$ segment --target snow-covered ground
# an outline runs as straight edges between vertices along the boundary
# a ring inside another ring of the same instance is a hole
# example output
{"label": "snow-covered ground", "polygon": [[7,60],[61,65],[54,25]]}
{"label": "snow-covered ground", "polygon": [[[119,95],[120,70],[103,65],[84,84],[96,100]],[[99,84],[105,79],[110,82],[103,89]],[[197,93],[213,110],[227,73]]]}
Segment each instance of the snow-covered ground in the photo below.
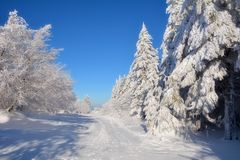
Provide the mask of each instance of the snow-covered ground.
{"label": "snow-covered ground", "polygon": [[116,118],[105,116],[99,114],[85,115],[67,115],[63,114],[57,115],[35,114],[23,115],[19,113],[17,114],[8,115],[1,113],[0,126],[0,159],[11,159],[18,160],[22,159],[26,160],[30,159],[41,160],[51,159],[86,160],[148,160],[169,159],[224,159],[228,160],[233,159],[240,159],[240,141],[225,141],[219,136],[214,135],[214,139],[210,132],[207,139],[205,135],[199,136],[202,138],[194,138],[191,142],[186,140],[172,139],[159,140],[159,139],[146,135],[143,127],[133,127],[130,123],[126,125]]}

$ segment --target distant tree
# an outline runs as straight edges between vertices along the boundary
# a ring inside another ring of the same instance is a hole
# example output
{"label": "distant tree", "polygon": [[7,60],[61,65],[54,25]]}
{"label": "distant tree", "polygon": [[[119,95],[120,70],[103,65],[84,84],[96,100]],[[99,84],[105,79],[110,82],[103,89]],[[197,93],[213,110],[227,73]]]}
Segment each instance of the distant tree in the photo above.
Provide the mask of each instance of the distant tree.
{"label": "distant tree", "polygon": [[124,87],[126,78],[124,77],[119,76],[119,77],[116,81],[115,85],[112,90],[112,99],[117,99],[121,98],[121,96],[124,92]]}
{"label": "distant tree", "polygon": [[74,104],[74,109],[75,113],[81,113],[81,101],[78,97]]}
{"label": "distant tree", "polygon": [[89,97],[88,96],[83,99],[83,100],[80,104],[80,113],[89,113],[91,110],[91,105],[92,105]]}

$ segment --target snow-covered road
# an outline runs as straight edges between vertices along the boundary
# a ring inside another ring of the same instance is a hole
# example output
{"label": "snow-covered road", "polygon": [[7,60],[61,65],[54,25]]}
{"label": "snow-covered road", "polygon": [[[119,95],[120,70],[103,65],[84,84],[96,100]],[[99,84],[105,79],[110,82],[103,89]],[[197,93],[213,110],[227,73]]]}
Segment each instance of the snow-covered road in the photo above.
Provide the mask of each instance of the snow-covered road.
{"label": "snow-covered road", "polygon": [[[84,141],[84,144],[86,144],[86,148],[82,150],[82,159],[105,160],[111,160],[120,159],[124,160],[128,159],[132,160],[136,159],[141,160],[147,159],[154,156],[154,152],[146,152],[146,150],[149,150],[144,144],[142,140],[145,138],[144,135],[138,134],[128,129],[122,124],[112,118],[106,117],[99,117],[95,117],[96,123],[90,127],[91,133]],[[160,156],[155,154],[155,160]]]}
{"label": "snow-covered road", "polygon": [[177,139],[169,139],[160,141],[155,138],[147,136],[140,128],[130,129],[123,124],[120,120],[114,118],[103,116],[96,115],[92,117],[96,123],[93,123],[89,129],[90,134],[83,139],[81,143],[85,144],[84,150],[82,148],[80,159],[93,160],[155,160],[166,159],[170,160],[193,159],[219,159],[223,158],[222,155],[216,155],[206,142],[199,141],[196,143],[181,140]]}
{"label": "snow-covered road", "polygon": [[43,160],[49,159],[72,160],[135,160],[182,159],[235,159],[240,157],[240,153],[238,151],[240,146],[240,142],[226,142],[220,139],[212,139],[207,141],[197,140],[190,142],[173,139],[161,141],[146,135],[144,131],[140,126],[135,128],[125,124],[117,119],[106,116],[98,115],[30,115],[25,116],[20,114],[18,115],[10,116],[10,120],[8,122],[0,124],[0,159],[21,159],[28,160],[28,159]]}

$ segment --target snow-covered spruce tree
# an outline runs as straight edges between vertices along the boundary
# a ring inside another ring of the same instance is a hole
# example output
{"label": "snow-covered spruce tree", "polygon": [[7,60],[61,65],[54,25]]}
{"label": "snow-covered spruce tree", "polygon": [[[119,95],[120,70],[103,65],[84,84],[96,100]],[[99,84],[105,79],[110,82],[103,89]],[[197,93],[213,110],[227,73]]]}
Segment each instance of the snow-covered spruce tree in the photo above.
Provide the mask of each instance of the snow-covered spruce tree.
{"label": "snow-covered spruce tree", "polygon": [[158,55],[157,50],[152,47],[151,37],[148,32],[145,25],[143,23],[142,29],[139,35],[139,39],[137,43],[137,51],[135,54],[135,58],[133,63],[127,76],[119,77],[116,82],[114,87],[113,87],[111,100],[106,104],[107,108],[114,110],[113,112],[117,112],[120,116],[123,112],[124,114],[129,112],[131,115],[135,115],[145,120],[150,124],[151,118],[155,112],[156,106],[155,104],[159,103],[158,98],[159,100],[159,89],[160,89],[158,84],[159,80],[159,59]]}
{"label": "snow-covered spruce tree", "polygon": [[0,27],[0,100],[0,105],[1,109],[6,109],[9,111],[16,109],[20,109],[49,110],[57,110],[61,107],[66,109],[71,103],[74,98],[72,91],[72,84],[68,76],[66,76],[54,62],[56,55],[58,51],[55,49],[49,49],[46,43],[46,41],[50,35],[51,26],[47,25],[37,30],[33,30],[29,28],[25,20],[17,15],[17,11],[9,12],[9,18],[6,24]]}
{"label": "snow-covered spruce tree", "polygon": [[[131,103],[130,107],[131,109],[130,113],[131,115],[135,115],[143,119],[145,119],[146,115],[147,112],[148,116],[151,114],[151,108],[149,108],[151,104],[147,107],[154,94],[153,92],[149,93],[150,91],[154,89],[154,87],[158,85],[159,77],[159,60],[157,50],[153,48],[151,40],[152,40],[151,36],[149,34],[145,25],[143,23],[141,31],[139,35],[139,39],[137,43],[137,50],[135,54],[135,58],[133,63],[131,67],[129,75],[131,92]],[[149,102],[146,102],[147,98],[149,99]]]}
{"label": "snow-covered spruce tree", "polygon": [[145,86],[147,91],[147,95],[144,101],[144,106],[145,106],[143,110],[145,114],[145,118],[147,126],[148,129],[152,128],[153,124],[154,125],[152,120],[155,118],[160,101],[160,94],[162,90],[160,89],[162,89],[160,85],[160,78],[159,73],[160,75],[159,68],[159,59],[158,54],[155,50],[155,52],[151,52],[150,56],[151,54],[150,62],[148,65],[147,75],[147,80]]}
{"label": "snow-covered spruce tree", "polygon": [[115,116],[120,116],[120,117],[125,114],[128,115],[130,111],[131,96],[131,92],[130,81],[129,75],[125,76],[119,76],[119,78],[117,79],[115,84],[112,90],[112,96],[110,100],[106,103],[104,105],[104,109],[106,114],[112,114]]}
{"label": "snow-covered spruce tree", "polygon": [[240,31],[239,27],[240,21],[240,4],[239,0],[184,0],[178,1],[168,0],[169,7],[166,11],[170,14],[167,28],[164,37],[164,41],[162,46],[164,54],[161,70],[163,77],[162,82],[163,91],[161,95],[161,102],[158,109],[158,114],[154,120],[155,124],[152,131],[156,134],[166,131],[174,133],[180,133],[190,126],[191,129],[195,128],[197,130],[205,127],[203,125],[209,122],[215,124],[224,120],[225,132],[225,138],[228,139],[236,138],[235,131],[238,122],[239,125],[239,108],[236,104],[239,100],[239,83],[237,80],[240,76],[238,67],[238,61],[240,46]]}
{"label": "snow-covered spruce tree", "polygon": [[112,99],[116,99],[116,100],[122,97],[123,91],[124,93],[123,89],[125,82],[125,76],[121,77],[120,75],[119,77],[116,81],[114,86],[112,90],[112,98],[111,96]]}

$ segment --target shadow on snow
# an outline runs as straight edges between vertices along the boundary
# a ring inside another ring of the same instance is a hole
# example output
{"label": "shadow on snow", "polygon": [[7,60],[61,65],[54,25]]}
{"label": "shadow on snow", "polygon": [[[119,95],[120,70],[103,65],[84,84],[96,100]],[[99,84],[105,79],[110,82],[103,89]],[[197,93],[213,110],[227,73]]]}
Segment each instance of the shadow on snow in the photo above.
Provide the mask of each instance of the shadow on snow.
{"label": "shadow on snow", "polygon": [[8,123],[0,125],[0,160],[5,158],[18,160],[23,159],[58,159],[64,157],[78,157],[79,150],[85,147],[78,144],[81,139],[84,135],[89,134],[88,129],[89,123],[95,123],[95,121],[92,117],[88,116],[74,115],[44,115],[38,114],[40,115],[28,116],[23,119],[25,120],[19,119],[10,120]]}

